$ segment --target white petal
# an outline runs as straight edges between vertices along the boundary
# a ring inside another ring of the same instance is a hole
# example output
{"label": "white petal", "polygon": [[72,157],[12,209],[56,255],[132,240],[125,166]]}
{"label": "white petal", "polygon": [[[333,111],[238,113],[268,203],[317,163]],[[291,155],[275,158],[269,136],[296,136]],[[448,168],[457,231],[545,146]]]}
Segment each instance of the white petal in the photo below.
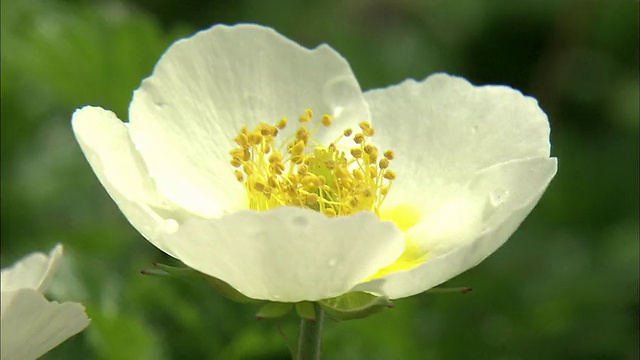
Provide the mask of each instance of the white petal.
{"label": "white petal", "polygon": [[[420,82],[409,80],[388,88],[368,91],[365,95],[371,110],[373,124],[377,130],[375,140],[383,150],[393,149],[396,155],[392,165],[398,176],[386,201],[389,206],[409,200],[424,202],[439,202],[451,183],[464,184],[478,170],[510,160],[539,157],[549,157],[549,120],[533,98],[524,96],[519,92],[506,86],[487,86],[475,87],[464,79],[443,74],[435,74]],[[416,196],[417,188],[426,190]]]}
{"label": "white petal", "polygon": [[42,293],[47,290],[59,265],[63,251],[62,244],[57,244],[48,255],[40,252],[33,253],[26,256],[8,268],[2,269],[0,282],[2,291],[11,291],[23,288],[30,288]]}
{"label": "white petal", "polygon": [[236,146],[232,141],[244,124],[252,128],[260,122],[274,123],[286,115],[293,123],[307,107],[320,115],[326,113],[335,117],[334,136],[346,126],[369,119],[367,104],[348,64],[340,55],[325,45],[312,50],[305,49],[271,29],[255,25],[239,25],[231,27],[219,25],[171,46],[158,63],[151,77],[145,80],[135,94],[130,109],[131,135],[160,191],[170,199],[188,209],[205,217],[217,217],[246,207],[247,200],[245,191],[235,178],[229,163],[229,151]]}
{"label": "white petal", "polygon": [[[443,235],[435,241],[428,238],[433,231],[422,224],[433,225],[432,221],[419,224],[408,233],[414,238],[423,237],[422,245],[427,252],[427,262],[411,270],[393,273],[382,278],[357,286],[357,290],[368,291],[385,294],[392,298],[406,297],[422,292],[443,282],[478,264],[503,244],[516,229],[536,204],[557,170],[557,162],[555,158],[537,158],[533,159],[516,160],[497,165],[481,170],[468,185],[469,192],[478,196],[469,198],[470,214],[477,214],[482,218],[474,220],[465,217],[459,222],[468,228],[455,230],[449,240]],[[479,203],[483,204],[479,212],[477,207]],[[446,231],[435,232],[446,235]]]}
{"label": "white petal", "polygon": [[225,281],[248,297],[283,302],[312,301],[341,295],[382,267],[391,263],[404,251],[404,237],[393,223],[380,221],[374,213],[361,212],[349,217],[329,218],[314,211],[293,207],[283,207],[265,212],[242,211],[219,219],[186,221],[171,239],[171,249],[187,266]]}
{"label": "white petal", "polygon": [[72,124],[75,135],[88,161],[102,184],[131,224],[146,238],[156,246],[170,255],[173,254],[159,241],[163,238],[159,236],[171,223],[192,216],[161,196],[155,189],[154,185],[147,172],[145,166],[130,140],[127,126],[118,119],[112,112],[96,107],[85,107],[75,112],[72,119]]}
{"label": "white petal", "polygon": [[20,289],[22,290],[1,293],[2,310],[1,319],[1,359],[6,360],[29,360],[38,358],[73,335],[78,333],[88,326],[89,320],[81,304],[66,302],[67,303],[48,302],[43,295],[32,289]]}

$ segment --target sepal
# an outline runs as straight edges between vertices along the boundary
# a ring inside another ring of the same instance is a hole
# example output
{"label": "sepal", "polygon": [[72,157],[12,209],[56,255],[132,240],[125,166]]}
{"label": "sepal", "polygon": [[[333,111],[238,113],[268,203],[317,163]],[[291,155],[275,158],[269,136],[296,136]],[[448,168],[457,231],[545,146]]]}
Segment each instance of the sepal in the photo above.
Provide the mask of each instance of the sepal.
{"label": "sepal", "polygon": [[294,304],[296,305],[296,311],[301,318],[314,321],[316,320],[316,311],[315,311],[313,303],[308,301],[305,301]]}
{"label": "sepal", "polygon": [[331,318],[338,321],[357,319],[364,318],[379,312],[385,309],[394,307],[387,297],[383,296],[377,296],[369,293],[361,292],[353,292],[342,295],[338,297],[319,301],[320,306],[324,309],[325,313]]}
{"label": "sepal", "polygon": [[294,303],[287,303],[269,302],[262,306],[256,315],[256,319],[273,318],[278,318],[283,316],[290,312],[294,307]]}
{"label": "sepal", "polygon": [[166,277],[172,277],[182,279],[202,279],[206,281],[225,297],[233,301],[240,303],[255,303],[260,301],[258,300],[247,297],[225,282],[219,279],[207,275],[188,267],[178,267],[157,263],[157,262],[153,264],[155,268],[142,270],[141,274],[148,275]]}

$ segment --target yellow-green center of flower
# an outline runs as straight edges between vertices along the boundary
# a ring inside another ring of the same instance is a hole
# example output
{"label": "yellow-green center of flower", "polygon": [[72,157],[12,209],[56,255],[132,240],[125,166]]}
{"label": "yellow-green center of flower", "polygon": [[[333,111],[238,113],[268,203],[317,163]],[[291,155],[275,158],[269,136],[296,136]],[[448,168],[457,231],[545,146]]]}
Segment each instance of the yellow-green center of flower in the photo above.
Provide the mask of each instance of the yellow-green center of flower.
{"label": "yellow-green center of flower", "polygon": [[[307,126],[314,122],[312,110],[308,109],[299,118],[300,125],[292,135],[282,140],[278,138],[279,132],[289,125],[286,116],[273,125],[262,123],[252,130],[244,126],[234,141],[239,146],[231,151],[231,165],[236,168],[235,175],[238,181],[244,184],[249,198],[249,207],[254,210],[267,210],[282,206],[297,206],[318,211],[328,216],[345,216],[364,210],[378,212],[396,176],[389,166],[395,155],[390,149],[381,155],[377,147],[370,143],[370,138],[376,133],[370,122],[359,123],[359,131],[354,133],[353,129],[345,129],[337,139],[326,146],[314,140],[313,136],[317,133],[321,126],[328,127],[332,126],[333,118],[325,113],[311,131]],[[335,145],[344,143],[344,138],[350,138],[353,144],[352,148]]]}

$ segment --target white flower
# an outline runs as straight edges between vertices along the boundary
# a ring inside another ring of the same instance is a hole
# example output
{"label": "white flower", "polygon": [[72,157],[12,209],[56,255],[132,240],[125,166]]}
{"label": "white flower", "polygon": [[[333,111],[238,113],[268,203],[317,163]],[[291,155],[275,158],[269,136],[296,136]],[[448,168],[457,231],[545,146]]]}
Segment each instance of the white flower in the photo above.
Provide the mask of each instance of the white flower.
{"label": "white flower", "polygon": [[120,121],[114,113],[92,106],[75,111],[72,122],[76,137],[97,176],[132,225],[154,245],[194,269],[223,280],[250,298],[289,302],[330,298],[352,291],[365,291],[397,298],[418,294],[476,265],[504,243],[535,205],[557,170],[556,158],[550,158],[549,122],[535,100],[505,86],[475,87],[463,79],[441,74],[363,93],[346,60],[326,44],[309,51],[266,27],[254,25],[216,26],[172,45],[157,63],[153,75],[143,81],[130,104],[128,124]]}
{"label": "white flower", "polygon": [[63,251],[62,245],[58,244],[48,255],[38,252],[30,254],[8,268],[2,269],[1,276],[1,360],[26,360],[38,358],[70,337],[78,333],[88,326],[89,320],[81,304],[68,302],[62,303],[48,301],[43,295],[48,288],[59,265]]}

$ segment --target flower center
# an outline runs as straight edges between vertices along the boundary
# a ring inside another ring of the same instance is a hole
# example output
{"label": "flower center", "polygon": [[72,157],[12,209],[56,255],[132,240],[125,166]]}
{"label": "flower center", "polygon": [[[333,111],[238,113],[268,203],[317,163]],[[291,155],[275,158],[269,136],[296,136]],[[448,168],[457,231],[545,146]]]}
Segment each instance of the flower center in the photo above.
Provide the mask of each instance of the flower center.
{"label": "flower center", "polygon": [[[238,181],[244,184],[249,197],[249,207],[254,210],[267,210],[282,206],[298,206],[318,211],[328,216],[346,216],[362,210],[372,211],[377,213],[397,175],[388,167],[395,154],[390,150],[386,151],[380,156],[378,148],[369,142],[375,131],[370,123],[364,122],[359,124],[360,131],[354,134],[353,129],[346,129],[336,140],[325,147],[313,139],[320,126],[331,127],[334,118],[325,113],[312,131],[306,125],[314,122],[312,110],[307,109],[299,118],[300,125],[292,136],[277,142],[279,132],[289,124],[285,116],[274,125],[260,123],[253,131],[244,126],[234,141],[239,146],[231,151],[231,165],[236,168],[235,175]],[[335,145],[345,138],[351,138],[354,147],[346,147]]]}

